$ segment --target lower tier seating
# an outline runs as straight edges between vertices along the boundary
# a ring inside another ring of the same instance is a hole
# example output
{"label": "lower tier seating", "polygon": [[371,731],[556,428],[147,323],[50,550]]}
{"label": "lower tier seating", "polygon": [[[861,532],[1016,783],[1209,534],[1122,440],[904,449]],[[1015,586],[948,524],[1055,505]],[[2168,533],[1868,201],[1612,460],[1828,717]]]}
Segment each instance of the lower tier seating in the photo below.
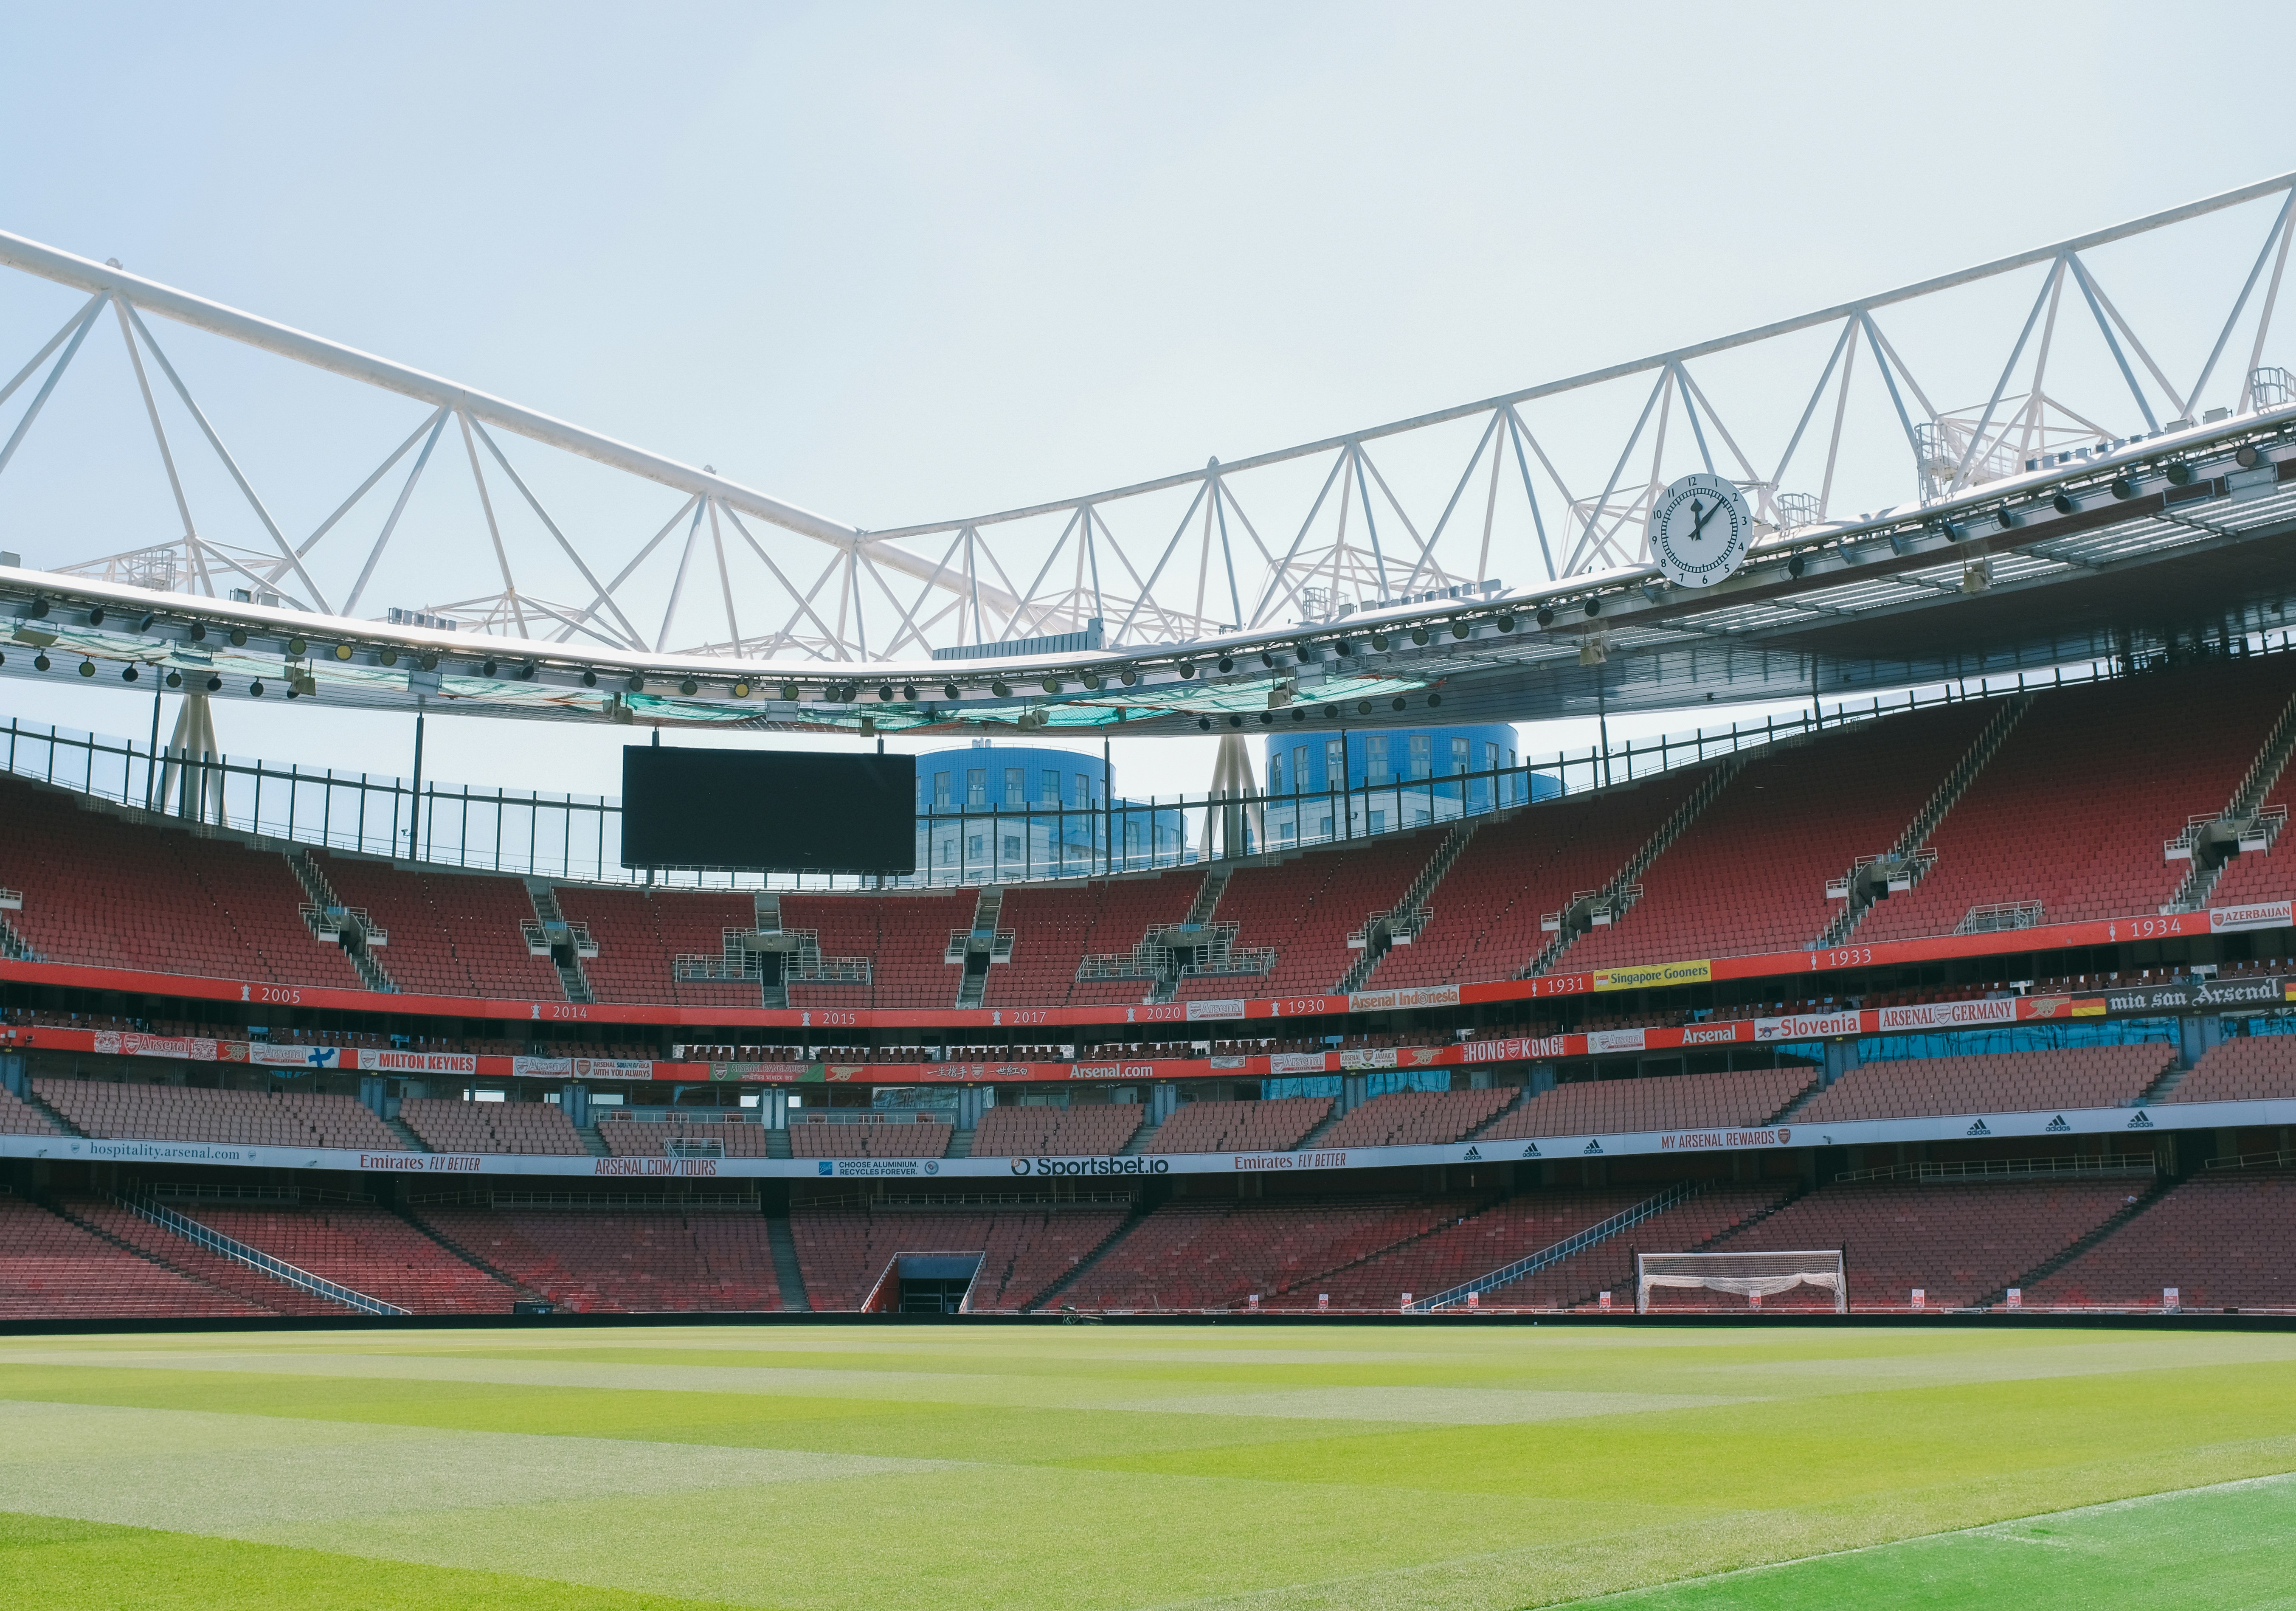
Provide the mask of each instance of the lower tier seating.
{"label": "lower tier seating", "polygon": [[1849,1071],[1808,1102],[1795,1117],[1796,1124],[1812,1124],[1915,1116],[2106,1108],[2130,1103],[2174,1064],[2176,1049],[2164,1042],[2134,1045],[2076,1048],[1871,1063]]}
{"label": "lower tier seating", "polygon": [[969,1307],[977,1312],[1019,1311],[1037,1302],[1122,1226],[1128,1213],[1121,1206],[1081,1205],[1077,1206],[969,1210],[793,1206],[790,1218],[791,1231],[813,1311],[858,1311],[899,1253],[981,1253],[985,1256],[972,1287]]}
{"label": "lower tier seating", "polygon": [[[1989,1297],[2099,1226],[2126,1206],[2133,1191],[2129,1181],[1988,1182],[1852,1182],[1826,1186],[1719,1242],[1712,1251],[1844,1250],[1852,1307],[1906,1308],[1918,1287],[1929,1309],[1964,1306]],[[1702,1289],[1671,1288],[1653,1293],[1652,1307],[1745,1309],[1745,1299]],[[1831,1308],[1832,1295],[1806,1286],[1765,1300],[1764,1308]]]}
{"label": "lower tier seating", "polygon": [[403,1151],[405,1144],[371,1111],[351,1096],[310,1092],[225,1090],[39,1077],[31,1083],[36,1096],[89,1136],[176,1140],[242,1145]]}
{"label": "lower tier seating", "polygon": [[1029,1106],[993,1108],[984,1113],[973,1136],[971,1157],[1099,1157],[1118,1154],[1138,1130],[1146,1110],[1139,1105],[1113,1103],[1067,1108]]}
{"label": "lower tier seating", "polygon": [[104,1240],[91,1231],[28,1201],[0,1195],[0,1320],[252,1317],[269,1312],[234,1293],[201,1282]]}
{"label": "lower tier seating", "polygon": [[510,1288],[458,1258],[412,1224],[385,1209],[351,1206],[245,1208],[198,1205],[190,1215],[216,1230],[305,1271],[359,1293],[418,1313],[506,1313],[515,1297]]}
{"label": "lower tier seating", "polygon": [[93,1196],[69,1196],[58,1199],[58,1207],[70,1217],[153,1261],[203,1284],[246,1300],[260,1312],[295,1316],[340,1315],[358,1313],[350,1306],[317,1295],[210,1250],[110,1199]]}
{"label": "lower tier seating", "polygon": [[1603,1290],[1611,1292],[1614,1312],[1634,1310],[1634,1252],[1693,1250],[1784,1201],[1795,1188],[1784,1182],[1713,1185],[1683,1202],[1635,1223],[1628,1233],[1615,1236],[1536,1272],[1483,1295],[1481,1304],[1499,1307],[1596,1308]]}
{"label": "lower tier seating", "polygon": [[1195,1101],[1183,1103],[1162,1125],[1145,1150],[1158,1154],[1291,1149],[1331,1113],[1332,1098],[1283,1098],[1266,1101]]}
{"label": "lower tier seating", "polygon": [[765,1219],[750,1206],[637,1206],[605,1207],[425,1207],[418,1215],[436,1234],[563,1309],[587,1313],[752,1312],[777,1310],[782,1303]]}
{"label": "lower tier seating", "polygon": [[2026,1305],[2158,1306],[2165,1288],[2177,1288],[2181,1305],[2188,1308],[2296,1309],[2296,1263],[2289,1255],[2296,1244],[2296,1174],[2281,1169],[2206,1173],[2175,1187],[2098,1243],[2021,1295]]}
{"label": "lower tier seating", "polygon": [[1462,1207],[1449,1223],[1384,1254],[1319,1279],[1316,1288],[1329,1295],[1333,1309],[1393,1311],[1399,1307],[1405,1292],[1422,1300],[1553,1246],[1648,1198],[1658,1187],[1628,1187],[1584,1190],[1544,1190],[1518,1195],[1474,1213]]}
{"label": "lower tier seating", "polygon": [[1060,1296],[1060,1303],[1092,1309],[1200,1311],[1243,1309],[1257,1293],[1264,1308],[1315,1308],[1318,1278],[1431,1231],[1472,1207],[1472,1198],[1417,1199],[1400,1198],[1296,1202],[1174,1200],[1147,1214]]}

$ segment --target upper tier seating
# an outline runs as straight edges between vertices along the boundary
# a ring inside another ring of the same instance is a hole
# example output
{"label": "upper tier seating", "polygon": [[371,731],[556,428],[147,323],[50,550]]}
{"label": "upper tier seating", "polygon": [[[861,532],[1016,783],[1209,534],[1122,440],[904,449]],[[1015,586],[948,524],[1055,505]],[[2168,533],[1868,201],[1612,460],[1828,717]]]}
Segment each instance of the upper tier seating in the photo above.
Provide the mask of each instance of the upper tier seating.
{"label": "upper tier seating", "polygon": [[417,1313],[509,1313],[515,1296],[510,1288],[457,1257],[407,1222],[385,1209],[351,1206],[244,1208],[198,1204],[187,1208],[188,1214],[216,1230],[324,1280]]}
{"label": "upper tier seating", "polygon": [[218,1289],[107,1242],[87,1230],[29,1202],[0,1194],[0,1321],[100,1318],[173,1319],[200,1317],[251,1317],[270,1312],[233,1293]]}
{"label": "upper tier seating", "polygon": [[[1203,874],[1197,871],[1173,871],[1144,877],[1135,877],[1102,883],[1099,908],[1082,943],[1078,961],[1086,955],[1128,956],[1152,927],[1182,923],[1202,887]],[[1137,978],[1075,979],[1065,1000],[1074,1005],[1132,1004],[1145,1001],[1153,987],[1152,981]],[[1010,891],[1008,902],[1021,892]],[[1000,995],[998,1001],[1017,999]]]}
{"label": "upper tier seating", "polygon": [[578,1312],[633,1313],[773,1311],[782,1305],[766,1222],[753,1206],[538,1207],[433,1206],[419,1211],[422,1221],[454,1245],[540,1294],[556,1306]]}
{"label": "upper tier seating", "polygon": [[1078,964],[1090,948],[1090,939],[1108,885],[1093,883],[1040,887],[1016,886],[1004,891],[997,925],[1013,932],[1015,938],[1009,961],[988,968],[982,999],[984,1006],[1060,1006],[1068,1001]]}
{"label": "upper tier seating", "polygon": [[1399,1092],[1377,1096],[1341,1118],[1319,1141],[1319,1145],[1335,1149],[1441,1144],[1461,1141],[1502,1111],[1521,1094],[1519,1087],[1500,1086],[1480,1091],[1472,1090],[1442,1092]]}
{"label": "upper tier seating", "polygon": [[530,955],[520,924],[535,920],[535,910],[523,885],[516,879],[470,874],[436,874],[398,871],[387,863],[314,852],[315,861],[345,905],[365,909],[389,938],[374,955],[402,992],[528,1001],[564,1001],[564,988],[549,958]]}
{"label": "upper tier seating", "polygon": [[1069,1108],[1029,1106],[992,1108],[984,1112],[973,1137],[970,1157],[1101,1157],[1117,1155],[1140,1127],[1146,1110],[1137,1104],[1109,1104]]}
{"label": "upper tier seating", "polygon": [[972,928],[980,892],[965,887],[955,891],[881,895],[784,895],[779,903],[784,929],[816,929],[821,956],[871,959],[871,984],[796,983],[789,986],[789,1003],[799,1008],[948,1009],[954,1006],[962,979],[962,966],[946,961],[949,933]]}
{"label": "upper tier seating", "polygon": [[1528,1100],[1483,1133],[1491,1141],[1562,1135],[1620,1134],[1761,1124],[1775,1116],[1820,1076],[1818,1068],[1789,1067],[1773,1069],[1567,1083]]}
{"label": "upper tier seating", "polygon": [[243,1299],[259,1312],[298,1316],[340,1315],[359,1313],[351,1306],[321,1296],[212,1251],[108,1198],[82,1195],[62,1198],[59,1205],[71,1217],[158,1263],[205,1285]]}
{"label": "upper tier seating", "polygon": [[768,1131],[761,1124],[739,1120],[728,1122],[695,1117],[662,1121],[634,1118],[625,1114],[610,1114],[597,1127],[612,1157],[668,1156],[670,1142],[720,1142],[726,1157],[761,1157],[768,1156]]}
{"label": "upper tier seating", "polygon": [[1910,891],[1873,907],[1856,932],[1861,945],[1954,932],[1972,907],[2038,901],[2045,924],[2156,913],[2181,880],[2187,863],[2163,862],[2162,846],[2194,814],[2214,814],[2225,806],[2296,686],[2296,658],[2284,655],[2150,675],[2042,693],[1929,839],[1939,856],[1934,870]]}
{"label": "upper tier seating", "polygon": [[2296,1035],[2238,1036],[2226,1041],[2205,1054],[2163,1100],[2169,1103],[2287,1099],[2296,1096]]}
{"label": "upper tier seating", "polygon": [[32,1082],[35,1095],[89,1136],[188,1141],[231,1144],[404,1152],[406,1145],[354,1097],[308,1092],[223,1090],[40,1077]]}
{"label": "upper tier seating", "polygon": [[1394,1311],[1406,1293],[1423,1300],[1559,1243],[1648,1198],[1657,1187],[1625,1187],[1587,1190],[1544,1190],[1518,1195],[1476,1213],[1462,1209],[1451,1223],[1390,1251],[1318,1280],[1316,1290],[1329,1295],[1333,1309]]}
{"label": "upper tier seating", "polygon": [[722,956],[725,928],[750,929],[757,924],[754,897],[747,893],[716,891],[620,891],[561,886],[554,892],[567,920],[586,924],[598,950],[597,956],[581,961],[585,975],[598,1002],[695,1006],[759,1007],[763,1002],[758,985],[739,982],[676,982],[671,974],[674,958],[687,955]]}
{"label": "upper tier seating", "polygon": [[858,1311],[899,1253],[984,1253],[968,1304],[973,1312],[1019,1311],[1037,1302],[1122,1225],[1128,1214],[1121,1206],[1088,1206],[966,1211],[897,1208],[817,1207],[797,1205],[791,1209],[790,1228],[812,1311]]}
{"label": "upper tier seating", "polygon": [[2157,1306],[2164,1288],[2177,1287],[2183,1308],[2296,1308],[2296,1263],[2289,1255],[2296,1241],[2296,1175],[2281,1169],[2205,1173],[2177,1186],[2098,1243],[2023,1293],[2026,1306]]}
{"label": "upper tier seating", "polygon": [[915,1123],[848,1122],[825,1121],[815,1115],[793,1115],[788,1130],[792,1157],[800,1158],[871,1157],[926,1158],[944,1157],[954,1129],[947,1122],[924,1119]]}
{"label": "upper tier seating", "polygon": [[[1912,1289],[1921,1288],[1929,1309],[1966,1306],[1989,1296],[2084,1236],[2120,1209],[2129,1196],[2129,1182],[2116,1181],[1857,1182],[1828,1186],[1724,1239],[1712,1251],[1792,1251],[1844,1249],[1852,1308],[1909,1307]],[[1747,1307],[1744,1298],[1701,1288],[1660,1288],[1652,1294],[1652,1308]],[[1831,1293],[1806,1285],[1764,1300],[1764,1307],[1833,1307]]]}
{"label": "upper tier seating", "polygon": [[0,1088],[0,1134],[39,1135],[59,1133],[58,1127],[45,1116],[4,1088]]}
{"label": "upper tier seating", "polygon": [[1372,974],[1370,988],[1387,988],[1517,977],[1553,937],[1540,928],[1542,916],[1566,908],[1578,892],[1603,887],[1694,789],[1705,773],[1694,768],[1664,773],[1620,788],[1538,804],[1480,826],[1429,897],[1430,920],[1411,945],[1390,948]]}
{"label": "upper tier seating", "polygon": [[1800,1125],[1919,1116],[2107,1108],[2130,1103],[2174,1064],[2177,1049],[2165,1043],[2065,1049],[1871,1063],[1849,1071],[1816,1096],[1794,1117]]}
{"label": "upper tier seating", "polygon": [[1571,948],[1567,966],[1573,970],[1691,958],[1798,951],[1808,947],[1841,908],[1825,895],[1826,880],[1846,874],[1857,857],[1879,855],[1896,841],[2000,706],[1991,701],[1964,703],[1877,720],[1759,756],[1744,766],[1639,879],[1644,892],[1618,923],[1590,931]]}
{"label": "upper tier seating", "polygon": [[1790,1183],[1712,1184],[1685,1201],[1635,1223],[1628,1233],[1611,1237],[1533,1273],[1485,1293],[1480,1300],[1485,1306],[1537,1308],[1598,1308],[1601,1291],[1611,1292],[1613,1310],[1631,1312],[1635,1303],[1635,1250],[1685,1250],[1698,1247],[1757,1214],[1774,1208],[1795,1190]]}
{"label": "upper tier seating", "polygon": [[1144,1150],[1158,1154],[1290,1150],[1330,1114],[1333,1100],[1326,1096],[1255,1101],[1185,1101],[1162,1125]]}
{"label": "upper tier seating", "polygon": [[403,1099],[398,1116],[431,1149],[439,1152],[581,1156],[586,1150],[570,1120],[556,1105],[540,1102],[480,1102],[433,1098]]}
{"label": "upper tier seating", "polygon": [[357,990],[365,985],[340,948],[315,938],[299,915],[306,896],[283,857],[220,838],[201,838],[183,830],[136,824],[80,807],[74,797],[0,778],[0,884],[23,893],[23,908],[8,914],[10,922],[39,953],[50,961],[90,966]]}
{"label": "upper tier seating", "polygon": [[1213,977],[1184,979],[1179,996],[1188,1000],[1329,992],[1362,954],[1346,943],[1373,912],[1392,910],[1439,846],[1444,829],[1345,844],[1269,865],[1241,867],[1233,873],[1220,898],[1215,920],[1238,921],[1237,947],[1273,946],[1276,954],[1273,970],[1263,978]]}
{"label": "upper tier seating", "polygon": [[1385,1198],[1294,1202],[1175,1199],[1146,1214],[1060,1296],[1060,1303],[1084,1308],[1130,1310],[1224,1310],[1246,1308],[1254,1293],[1267,1309],[1316,1307],[1315,1284],[1324,1273],[1386,1250],[1459,1216],[1471,1206],[1468,1198]]}

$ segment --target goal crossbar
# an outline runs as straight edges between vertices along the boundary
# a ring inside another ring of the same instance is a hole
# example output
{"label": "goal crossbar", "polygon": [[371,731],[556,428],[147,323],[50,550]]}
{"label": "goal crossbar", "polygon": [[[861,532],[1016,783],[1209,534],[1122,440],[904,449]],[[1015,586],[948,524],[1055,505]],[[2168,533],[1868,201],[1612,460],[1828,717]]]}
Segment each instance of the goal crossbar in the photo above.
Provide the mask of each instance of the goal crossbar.
{"label": "goal crossbar", "polygon": [[1636,1313],[1648,1313],[1651,1290],[1660,1288],[1706,1288],[1755,1297],[1776,1295],[1805,1284],[1832,1290],[1836,1313],[1848,1311],[1846,1265],[1842,1251],[1839,1248],[1796,1251],[1639,1254],[1636,1255]]}

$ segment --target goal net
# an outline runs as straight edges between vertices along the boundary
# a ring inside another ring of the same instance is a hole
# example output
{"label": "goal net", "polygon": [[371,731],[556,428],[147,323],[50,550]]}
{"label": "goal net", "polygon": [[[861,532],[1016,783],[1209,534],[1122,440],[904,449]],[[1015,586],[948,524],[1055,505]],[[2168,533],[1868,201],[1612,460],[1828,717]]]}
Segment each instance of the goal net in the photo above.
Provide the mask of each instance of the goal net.
{"label": "goal net", "polygon": [[1636,1255],[1636,1313],[1648,1313],[1651,1291],[1661,1288],[1704,1288],[1744,1296],[1755,1301],[1806,1285],[1832,1290],[1836,1313],[1848,1313],[1846,1267],[1841,1249],[1800,1251]]}

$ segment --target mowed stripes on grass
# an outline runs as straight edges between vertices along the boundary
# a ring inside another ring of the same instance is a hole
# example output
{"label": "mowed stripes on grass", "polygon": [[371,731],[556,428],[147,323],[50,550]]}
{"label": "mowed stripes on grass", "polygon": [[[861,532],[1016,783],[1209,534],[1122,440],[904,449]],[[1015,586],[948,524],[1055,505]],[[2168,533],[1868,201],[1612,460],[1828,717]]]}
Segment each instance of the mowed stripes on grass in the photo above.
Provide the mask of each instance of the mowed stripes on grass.
{"label": "mowed stripes on grass", "polygon": [[1083,1607],[1517,1607],[1681,1582],[1672,1594],[1754,1592],[1729,1573],[2157,1493],[2296,1471],[2296,1337],[2259,1333],[1490,1328],[1449,1325],[1416,1329],[1095,1327],[704,1328],[0,1339],[0,1550],[28,1604],[390,1606]]}

